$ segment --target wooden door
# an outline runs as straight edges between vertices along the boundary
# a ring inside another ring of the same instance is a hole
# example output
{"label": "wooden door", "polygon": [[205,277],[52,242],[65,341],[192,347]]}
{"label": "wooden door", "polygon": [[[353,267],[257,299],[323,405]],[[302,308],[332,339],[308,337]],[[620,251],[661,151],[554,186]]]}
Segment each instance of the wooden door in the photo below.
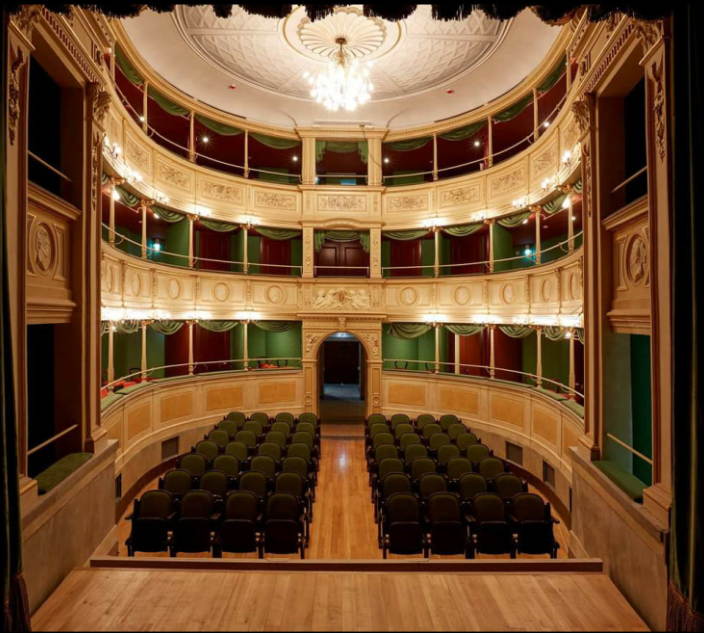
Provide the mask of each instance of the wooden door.
{"label": "wooden door", "polygon": [[364,251],[359,241],[347,242],[338,242],[326,241],[316,256],[316,276],[357,276],[368,277],[369,254]]}

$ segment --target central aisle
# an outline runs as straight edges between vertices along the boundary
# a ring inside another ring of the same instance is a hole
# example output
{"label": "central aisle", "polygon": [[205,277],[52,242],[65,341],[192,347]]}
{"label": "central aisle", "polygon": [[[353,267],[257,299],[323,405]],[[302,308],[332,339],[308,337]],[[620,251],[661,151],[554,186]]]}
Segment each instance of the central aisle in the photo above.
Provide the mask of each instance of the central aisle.
{"label": "central aisle", "polygon": [[364,430],[361,424],[323,424],[321,431],[321,458],[310,544],[305,557],[309,559],[381,559],[381,553],[377,545],[377,537],[368,482],[364,449]]}

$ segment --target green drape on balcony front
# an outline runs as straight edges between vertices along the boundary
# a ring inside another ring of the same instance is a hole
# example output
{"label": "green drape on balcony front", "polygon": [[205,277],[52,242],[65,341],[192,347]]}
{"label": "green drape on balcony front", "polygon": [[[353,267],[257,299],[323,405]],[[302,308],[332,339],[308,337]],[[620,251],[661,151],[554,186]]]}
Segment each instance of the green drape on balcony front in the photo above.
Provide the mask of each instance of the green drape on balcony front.
{"label": "green drape on balcony front", "polygon": [[301,230],[296,229],[274,228],[257,226],[255,229],[257,233],[269,239],[281,241],[294,239],[301,236]]}
{"label": "green drape on balcony front", "polygon": [[383,236],[389,239],[399,241],[409,241],[421,238],[429,233],[429,229],[412,229],[408,230],[388,231],[382,231]]}
{"label": "green drape on balcony front", "polygon": [[176,212],[157,205],[152,205],[152,211],[158,215],[159,219],[161,219],[168,223],[177,223],[185,219],[187,217],[182,213]]}
{"label": "green drape on balcony front", "polygon": [[170,335],[174,334],[180,330],[184,324],[184,321],[174,320],[160,320],[151,322],[149,326],[152,330],[160,334],[166,335]]}
{"label": "green drape on balcony front", "polygon": [[527,219],[530,217],[531,213],[530,211],[523,212],[505,217],[499,218],[496,221],[499,225],[505,228],[513,228],[520,225]]}
{"label": "green drape on balcony front", "polygon": [[120,197],[120,201],[127,206],[132,207],[137,207],[140,203],[140,197],[132,193],[123,187],[115,184],[115,189]]}
{"label": "green drape on balcony front", "polygon": [[356,151],[363,163],[367,164],[368,158],[368,143],[365,141],[334,141],[316,140],[316,162],[320,162],[327,151],[335,153],[352,153]]}
{"label": "green drape on balcony front", "polygon": [[533,103],[533,95],[529,94],[518,101],[498,114],[494,115],[493,120],[500,123],[509,121],[521,114],[525,109],[527,107]]}
{"label": "green drape on balcony front", "polygon": [[483,119],[481,120],[447,132],[438,135],[438,138],[449,141],[461,141],[470,138],[487,125],[487,119]]}
{"label": "green drape on balcony front", "polygon": [[249,137],[272,149],[283,150],[293,149],[300,145],[300,141],[296,139],[291,139],[272,136],[254,132],[249,132]]}
{"label": "green drape on balcony front", "polygon": [[529,326],[517,325],[499,325],[498,327],[501,332],[512,338],[524,338],[528,336],[533,332],[533,328]]}
{"label": "green drape on balcony front", "polygon": [[445,324],[444,327],[450,332],[457,335],[462,336],[472,336],[482,332],[484,329],[484,325],[478,324]]}
{"label": "green drape on balcony front", "polygon": [[387,333],[395,337],[403,339],[414,339],[424,335],[432,329],[432,325],[424,323],[391,323],[387,325]]}
{"label": "green drape on balcony front", "polygon": [[455,237],[462,237],[473,234],[478,231],[484,226],[484,222],[476,222],[467,224],[451,226],[442,227],[442,232]]}
{"label": "green drape on balcony front", "polygon": [[237,230],[240,226],[237,224],[200,217],[199,222],[205,227],[211,230],[218,232],[231,232]]}
{"label": "green drape on balcony front", "polygon": [[253,325],[264,331],[268,332],[277,333],[286,332],[296,328],[299,322],[295,321],[276,321],[272,320],[270,321],[252,321]]}
{"label": "green drape on balcony front", "polygon": [[141,328],[141,322],[137,320],[122,320],[114,323],[115,331],[120,334],[133,334],[138,332]]}
{"label": "green drape on balcony front", "polygon": [[133,84],[137,86],[141,86],[144,84],[144,80],[126,56],[117,43],[114,48],[115,61],[125,77]]}
{"label": "green drape on balcony front", "polygon": [[369,231],[341,230],[320,230],[314,232],[314,248],[316,252],[320,251],[325,240],[340,242],[349,242],[359,240],[364,251],[369,253],[370,245]]}
{"label": "green drape on balcony front", "polygon": [[190,110],[170,100],[160,92],[150,85],[148,85],[147,92],[150,98],[156,102],[164,111],[171,115],[184,117],[190,115]]}
{"label": "green drape on balcony front", "polygon": [[235,320],[198,320],[197,322],[199,326],[208,331],[220,333],[230,331],[239,325],[241,321]]}
{"label": "green drape on balcony front", "polygon": [[547,91],[553,87],[566,71],[566,57],[563,55],[549,73],[537,87],[537,92],[542,93]]}
{"label": "green drape on balcony front", "polygon": [[549,340],[554,341],[564,340],[565,329],[558,326],[544,326],[542,329],[542,335]]}
{"label": "green drape on balcony front", "polygon": [[395,151],[413,151],[425,146],[432,140],[432,137],[421,137],[419,138],[402,140],[384,143],[383,146]]}
{"label": "green drape on balcony front", "polygon": [[214,120],[199,114],[195,114],[195,119],[207,128],[216,133],[225,136],[236,136],[242,134],[243,130]]}

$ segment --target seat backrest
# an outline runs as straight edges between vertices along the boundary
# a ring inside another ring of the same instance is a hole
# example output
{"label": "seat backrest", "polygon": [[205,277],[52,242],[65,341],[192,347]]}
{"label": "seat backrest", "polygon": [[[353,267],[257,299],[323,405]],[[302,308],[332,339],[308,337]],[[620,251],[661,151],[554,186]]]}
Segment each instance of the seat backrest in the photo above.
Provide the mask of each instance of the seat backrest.
{"label": "seat backrest", "polygon": [[276,471],[276,464],[272,457],[259,455],[252,459],[250,467],[251,471],[259,472],[268,478],[273,478]]}
{"label": "seat backrest", "polygon": [[384,423],[379,423],[372,425],[369,431],[369,436],[373,439],[377,435],[381,433],[389,433],[390,429],[388,425]]}
{"label": "seat backrest", "polygon": [[414,445],[421,444],[421,440],[420,436],[416,433],[405,433],[400,437],[399,444],[401,450],[405,452],[409,446]]}
{"label": "seat backrest", "polygon": [[275,417],[275,423],[285,423],[292,427],[295,419],[294,415],[289,412],[278,412]]}
{"label": "seat backrest", "polygon": [[282,472],[277,475],[275,482],[275,492],[280,493],[284,493],[293,495],[297,497],[303,497],[305,486],[303,478],[298,474],[294,472]]}
{"label": "seat backrest", "polygon": [[249,430],[242,430],[238,431],[235,437],[235,441],[242,442],[248,448],[254,448],[256,445],[256,437],[255,433]]}
{"label": "seat backrest", "polygon": [[383,445],[375,449],[374,455],[376,463],[379,464],[383,460],[387,458],[398,458],[398,450],[395,446],[391,445]]}
{"label": "seat backrest", "polygon": [[440,447],[450,443],[450,439],[448,435],[444,433],[435,433],[430,437],[429,442],[429,448],[432,450],[438,450]]}
{"label": "seat backrest", "polygon": [[434,423],[430,424],[427,424],[423,427],[422,432],[423,436],[428,439],[435,433],[441,433],[442,429],[439,424]]}
{"label": "seat backrest", "polygon": [[419,479],[423,474],[428,473],[432,473],[436,472],[436,468],[435,463],[432,459],[420,457],[414,460],[411,466],[411,474],[414,479]]}
{"label": "seat backrest", "polygon": [[366,422],[368,429],[372,425],[376,423],[386,423],[386,417],[382,414],[373,414],[368,417]]}
{"label": "seat backrest", "polygon": [[139,518],[157,518],[164,519],[172,512],[173,500],[171,493],[166,490],[149,490],[142,495],[139,502]]}
{"label": "seat backrest", "polygon": [[213,441],[209,440],[200,440],[195,446],[195,452],[205,457],[208,461],[212,461],[219,453],[219,448],[217,444]]}
{"label": "seat backrest", "polygon": [[179,468],[186,470],[195,476],[200,476],[207,470],[207,463],[206,459],[202,454],[192,453],[182,457],[179,461]]}
{"label": "seat backrest", "polygon": [[411,482],[407,475],[403,473],[389,473],[382,481],[382,494],[383,498],[387,498],[392,494],[399,492],[411,492]]}
{"label": "seat backrest", "polygon": [[282,434],[287,437],[291,432],[291,427],[288,423],[279,421],[272,423],[270,431],[273,432],[278,432]]}
{"label": "seat backrest", "polygon": [[397,439],[401,438],[404,434],[409,433],[413,433],[415,428],[409,423],[398,423],[394,429],[394,434]]}
{"label": "seat backrest", "polygon": [[221,428],[213,430],[208,434],[208,439],[216,444],[220,448],[224,448],[230,440],[230,436],[229,432]]}
{"label": "seat backrest", "polygon": [[450,425],[447,431],[448,435],[452,441],[456,441],[459,435],[466,434],[469,432],[465,425],[461,423],[457,423]]}
{"label": "seat backrest", "polygon": [[445,414],[440,417],[438,421],[443,431],[447,431],[448,428],[453,424],[460,422],[459,418],[453,414]]}
{"label": "seat backrest", "polygon": [[288,446],[287,451],[287,457],[298,457],[304,459],[307,464],[311,462],[311,449],[306,444],[300,443],[293,443]]}
{"label": "seat backrest", "polygon": [[516,520],[521,521],[541,521],[550,517],[546,510],[546,505],[541,497],[534,493],[524,492],[520,492],[512,497],[511,507],[511,511]]}
{"label": "seat backrest", "polygon": [[262,427],[269,423],[269,417],[267,413],[258,411],[251,414],[249,418],[251,422],[252,421],[258,422]]}
{"label": "seat backrest", "polygon": [[228,519],[244,519],[253,521],[257,519],[259,502],[257,495],[253,492],[249,490],[238,490],[232,492],[227,496],[225,510],[225,517]]}
{"label": "seat backrest", "polygon": [[459,500],[456,494],[442,491],[431,493],[431,495],[426,499],[427,507],[426,513],[430,522],[447,521],[459,521],[461,516]]}
{"label": "seat backrest", "polygon": [[247,445],[243,442],[239,441],[231,441],[225,448],[225,454],[230,455],[236,458],[241,462],[246,460],[248,453],[248,449]]}
{"label": "seat backrest", "polygon": [[231,477],[236,476],[239,472],[240,467],[239,464],[239,460],[233,456],[228,454],[224,454],[216,457],[213,463],[213,468],[225,473],[227,476]]}
{"label": "seat backrest", "polygon": [[278,444],[271,442],[265,442],[258,446],[257,453],[258,455],[271,457],[273,459],[278,462],[281,457],[281,448]]}
{"label": "seat backrest", "polygon": [[463,433],[457,436],[456,441],[458,447],[463,452],[467,450],[469,446],[480,443],[478,439],[474,433],[469,432],[467,433]]}
{"label": "seat backrest", "polygon": [[390,422],[391,424],[391,428],[395,430],[399,424],[410,424],[410,418],[407,414],[403,413],[398,413],[392,415]]}
{"label": "seat backrest", "polygon": [[386,444],[395,444],[393,435],[386,433],[380,433],[374,437],[373,442],[373,448],[377,448],[379,446]]}
{"label": "seat backrest", "polygon": [[466,500],[471,499],[477,494],[487,491],[487,482],[481,475],[474,473],[468,473],[461,476],[458,483],[458,490],[462,499]]}
{"label": "seat backrest", "polygon": [[232,411],[226,415],[226,419],[234,422],[239,429],[243,425],[246,420],[246,417],[244,413],[237,411]]}
{"label": "seat backrest", "polygon": [[239,490],[248,490],[254,493],[259,497],[265,497],[267,493],[267,479],[265,475],[257,471],[247,471],[239,478]]}
{"label": "seat backrest", "polygon": [[449,479],[459,480],[462,475],[473,472],[471,462],[466,458],[457,456],[449,459],[447,463],[447,475]]}
{"label": "seat backrest", "polygon": [[386,458],[381,461],[378,465],[378,475],[381,480],[390,473],[404,473],[404,468],[403,463],[400,459],[396,458]]}
{"label": "seat backrest", "polygon": [[487,446],[482,444],[473,444],[468,446],[466,452],[468,458],[474,465],[478,465],[482,460],[490,456],[490,452]]}
{"label": "seat backrest", "polygon": [[422,444],[410,444],[406,449],[404,453],[405,462],[410,465],[418,458],[427,458],[428,456],[427,448]]}
{"label": "seat backrest", "polygon": [[460,453],[459,449],[454,445],[449,443],[444,445],[440,446],[437,453],[438,463],[443,465],[447,465],[450,459],[454,458],[459,457]]}
{"label": "seat backrest", "polygon": [[267,499],[266,512],[266,519],[284,519],[297,520],[300,511],[299,503],[294,495],[283,493],[274,493]]}
{"label": "seat backrest", "polygon": [[427,424],[433,424],[437,422],[434,416],[430,414],[420,414],[416,419],[416,428],[420,430]]}
{"label": "seat backrest", "polygon": [[264,425],[260,422],[256,420],[248,420],[243,426],[243,431],[248,431],[252,432],[256,436],[261,435],[263,432]]}
{"label": "seat backrest", "polygon": [[493,457],[488,457],[479,462],[479,473],[487,479],[494,479],[496,476],[505,471],[504,463],[500,459]]}
{"label": "seat backrest", "polygon": [[445,478],[436,473],[426,473],[420,478],[419,487],[419,492],[422,499],[427,499],[427,497],[433,493],[445,491],[447,490],[447,484]]}
{"label": "seat backrest", "polygon": [[295,428],[295,432],[304,432],[308,433],[312,436],[315,436],[316,429],[314,424],[307,422],[299,422]]}
{"label": "seat backrest", "polygon": [[314,437],[312,434],[302,431],[298,431],[293,434],[291,441],[293,443],[302,443],[309,447],[312,450],[314,443]]}
{"label": "seat backrest", "polygon": [[312,424],[316,427],[318,424],[318,417],[314,413],[310,412],[304,412],[298,416],[299,423],[303,422]]}
{"label": "seat backrest", "polygon": [[301,457],[291,456],[283,459],[281,469],[282,473],[294,473],[305,479],[308,474],[308,463]]}
{"label": "seat backrest", "polygon": [[506,517],[505,505],[502,499],[494,493],[488,492],[482,492],[475,495],[473,499],[473,505],[475,517],[479,521],[505,521]]}
{"label": "seat backrest", "polygon": [[193,475],[187,470],[179,468],[174,470],[168,471],[164,476],[162,481],[163,485],[163,489],[177,496],[182,496],[193,487]]}
{"label": "seat backrest", "polygon": [[179,513],[181,518],[207,518],[212,514],[214,498],[210,491],[202,490],[192,490],[186,493],[181,500]]}
{"label": "seat backrest", "polygon": [[205,473],[200,480],[200,485],[201,489],[206,490],[216,495],[224,498],[227,492],[228,484],[227,476],[224,472],[216,470],[212,470]]}
{"label": "seat backrest", "polygon": [[280,446],[280,447],[284,447],[286,443],[287,436],[280,432],[272,430],[268,432],[265,436],[265,442],[269,442],[274,443]]}
{"label": "seat backrest", "polygon": [[228,419],[224,419],[217,424],[217,429],[224,431],[228,434],[228,438],[233,438],[239,428],[236,422]]}
{"label": "seat backrest", "polygon": [[520,478],[510,473],[501,473],[494,477],[493,485],[496,492],[500,496],[505,500],[510,499],[515,495],[524,491],[524,483]]}
{"label": "seat backrest", "polygon": [[390,495],[386,500],[385,504],[386,510],[386,515],[388,522],[411,521],[418,521],[420,517],[420,509],[418,500],[414,495],[403,492],[399,492]]}

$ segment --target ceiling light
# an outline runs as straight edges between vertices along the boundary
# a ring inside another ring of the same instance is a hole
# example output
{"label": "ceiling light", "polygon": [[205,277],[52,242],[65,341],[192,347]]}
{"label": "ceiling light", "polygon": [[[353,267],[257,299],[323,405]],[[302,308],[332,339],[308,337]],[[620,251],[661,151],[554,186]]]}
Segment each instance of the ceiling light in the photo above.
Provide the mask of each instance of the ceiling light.
{"label": "ceiling light", "polygon": [[330,57],[326,70],[320,74],[312,75],[306,71],[303,75],[311,87],[310,96],[330,111],[336,111],[342,108],[348,111],[354,111],[360,105],[367,103],[370,99],[373,86],[369,78],[370,70],[370,64],[362,64],[357,59],[352,59],[349,52],[344,49],[347,44],[347,38],[340,36],[335,41],[340,48]]}

